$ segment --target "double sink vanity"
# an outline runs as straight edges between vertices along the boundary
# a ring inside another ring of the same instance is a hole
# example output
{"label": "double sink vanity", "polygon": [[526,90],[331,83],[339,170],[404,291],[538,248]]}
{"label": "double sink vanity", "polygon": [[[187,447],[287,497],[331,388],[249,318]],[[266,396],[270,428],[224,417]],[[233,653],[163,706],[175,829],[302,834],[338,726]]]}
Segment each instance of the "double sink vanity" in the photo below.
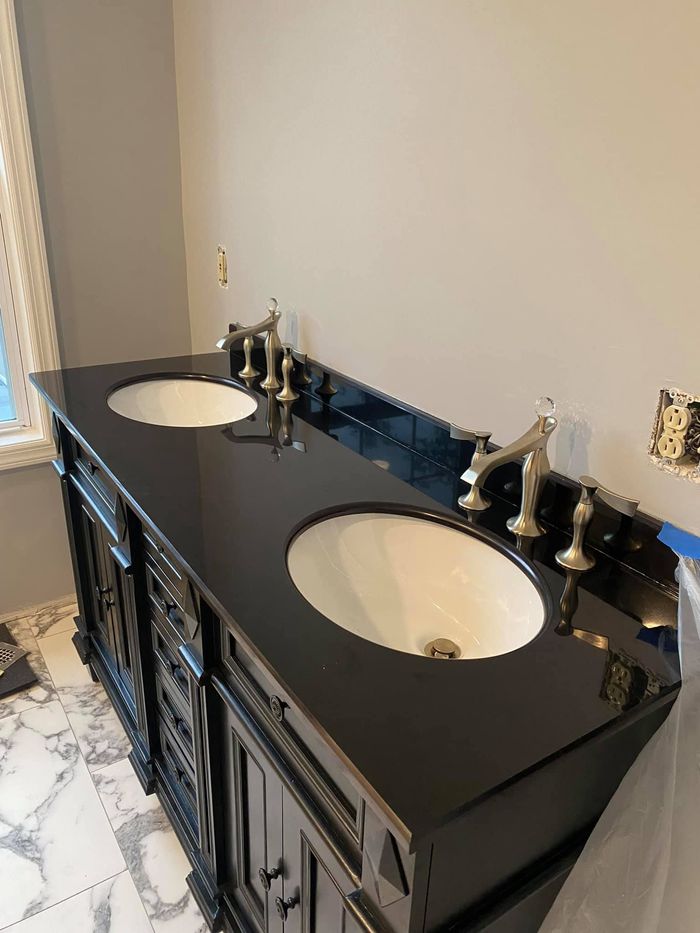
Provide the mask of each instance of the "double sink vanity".
{"label": "double sink vanity", "polygon": [[553,476],[542,500],[546,535],[512,535],[505,520],[522,518],[518,471],[482,469],[492,506],[469,514],[457,507],[463,469],[479,470],[474,444],[435,420],[316,366],[283,358],[284,385],[267,386],[253,370],[264,352],[245,333],[245,358],[227,344],[225,353],[60,370],[32,377],[51,409],[79,603],[77,651],[107,691],[132,741],[131,763],[147,792],[157,792],[193,865],[188,881],[211,928],[250,933],[433,933],[437,931],[535,932],[622,775],[669,710],[678,688],[674,584],[670,572],[652,573],[658,551],[653,525],[640,518],[623,547],[596,547],[596,568],[585,574],[558,565],[556,555],[569,545],[574,490]]}

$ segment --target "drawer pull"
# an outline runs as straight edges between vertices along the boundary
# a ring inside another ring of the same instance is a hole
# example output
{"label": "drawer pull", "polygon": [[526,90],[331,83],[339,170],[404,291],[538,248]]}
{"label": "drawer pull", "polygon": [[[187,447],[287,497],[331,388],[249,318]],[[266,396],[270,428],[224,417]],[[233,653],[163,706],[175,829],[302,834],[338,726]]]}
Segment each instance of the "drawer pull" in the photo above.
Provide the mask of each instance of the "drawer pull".
{"label": "drawer pull", "polygon": [[287,704],[275,695],[272,695],[269,700],[270,708],[275,719],[281,723],[284,719],[284,710]]}
{"label": "drawer pull", "polygon": [[260,868],[258,871],[258,876],[262,887],[266,892],[270,891],[272,881],[281,875],[281,868],[273,868],[268,871],[264,868]]}
{"label": "drawer pull", "polygon": [[297,898],[291,897],[285,900],[279,897],[275,898],[275,907],[278,915],[282,922],[285,922],[288,916],[288,912],[294,908],[298,902]]}
{"label": "drawer pull", "polygon": [[188,788],[190,788],[191,784],[184,770],[177,765],[169,750],[164,749],[164,757],[169,768],[176,778],[179,783]]}
{"label": "drawer pull", "polygon": [[185,721],[178,717],[176,719],[175,727],[178,734],[186,741],[187,745],[191,748],[193,744],[193,739],[191,731]]}
{"label": "drawer pull", "polygon": [[179,688],[187,695],[189,691],[189,679],[187,674],[180,665],[173,661],[164,654],[161,649],[155,647],[154,651],[159,661],[168,672]]}
{"label": "drawer pull", "polygon": [[90,475],[94,476],[98,469],[97,465],[92,461],[88,460],[86,464],[87,470]]}
{"label": "drawer pull", "polygon": [[191,750],[193,743],[193,739],[191,731],[188,725],[173,709],[169,700],[165,694],[163,694],[160,705],[160,707],[165,717],[177,734],[183,738]]}
{"label": "drawer pull", "polygon": [[159,595],[156,595],[156,599],[160,609],[163,614],[177,629],[182,630],[184,627],[183,623],[177,612],[177,606],[173,603],[169,602]]}
{"label": "drawer pull", "polygon": [[177,781],[189,796],[193,798],[195,795],[194,788],[186,772],[177,766],[170,755],[166,754],[166,759],[169,767]]}

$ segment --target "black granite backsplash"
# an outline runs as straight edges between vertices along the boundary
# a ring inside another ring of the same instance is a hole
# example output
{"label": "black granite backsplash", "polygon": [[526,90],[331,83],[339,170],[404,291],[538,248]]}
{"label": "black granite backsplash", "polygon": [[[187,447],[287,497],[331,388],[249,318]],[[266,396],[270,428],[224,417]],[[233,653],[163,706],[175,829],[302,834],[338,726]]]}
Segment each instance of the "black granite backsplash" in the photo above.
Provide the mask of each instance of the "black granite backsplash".
{"label": "black granite backsplash", "polygon": [[[370,459],[382,460],[380,437],[385,437],[406,448],[407,455],[402,465],[394,447],[391,472],[442,503],[461,512],[456,499],[469,488],[458,479],[470,463],[474,448],[472,442],[451,439],[449,423],[383,394],[315,361],[309,360],[305,369],[312,383],[295,387],[310,400],[311,408],[304,418],[328,430],[344,443]],[[678,589],[675,574],[677,559],[674,553],[657,539],[661,524],[657,519],[640,512],[630,521],[597,499],[595,515],[587,532],[586,549],[599,552],[660,585],[675,595]],[[574,510],[580,494],[579,483],[552,471],[543,493],[539,515],[546,525],[570,535]],[[510,463],[497,468],[486,481],[486,488],[490,495],[511,506],[519,506],[521,493],[520,463]],[[237,373],[243,362],[242,351],[236,347],[231,353],[233,375]],[[262,372],[265,367],[264,351],[260,345],[254,350],[253,361]],[[422,465],[411,454],[417,454],[426,461]],[[342,420],[332,421],[334,414],[345,416]],[[329,383],[336,391],[327,395]],[[496,445],[490,444],[489,450],[497,449]],[[379,436],[373,442],[372,433]]]}

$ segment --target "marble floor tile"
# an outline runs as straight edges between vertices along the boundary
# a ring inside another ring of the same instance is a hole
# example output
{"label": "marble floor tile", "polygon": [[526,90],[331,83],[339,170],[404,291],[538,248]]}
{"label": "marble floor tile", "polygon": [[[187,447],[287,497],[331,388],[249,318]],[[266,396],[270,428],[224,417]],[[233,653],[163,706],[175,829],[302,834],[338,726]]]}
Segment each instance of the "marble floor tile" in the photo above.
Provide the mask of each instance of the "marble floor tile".
{"label": "marble floor tile", "polygon": [[123,728],[102,686],[92,681],[89,671],[81,662],[73,645],[71,630],[39,639],[38,643],[49,672],[77,739],[89,770],[95,771],[124,758],[130,753],[131,747]]}
{"label": "marble floor tile", "polygon": [[53,905],[125,870],[124,860],[60,702],[53,701],[43,705],[36,705],[18,714],[0,719],[0,877],[2,881],[0,900],[0,929]]}
{"label": "marble floor tile", "polygon": [[156,933],[206,933],[207,926],[184,880],[190,869],[188,861],[162,808],[154,795],[145,795],[128,761],[122,761],[106,768],[93,775],[99,793],[134,881]]}
{"label": "marble floor tile", "polygon": [[76,596],[73,594],[45,603],[13,610],[8,612],[0,613],[0,624],[9,621],[13,621],[19,619],[27,619],[39,614],[49,615],[56,610],[60,611],[70,605],[76,605]]}
{"label": "marble floor tile", "polygon": [[29,621],[25,618],[20,618],[13,621],[7,621],[7,627],[18,645],[28,650],[27,659],[38,679],[36,683],[28,688],[17,692],[6,697],[0,698],[0,723],[3,718],[12,716],[34,707],[49,704],[57,699],[56,691],[42,655],[31,629]]}
{"label": "marble floor tile", "polygon": [[76,629],[74,619],[78,614],[78,607],[74,598],[67,602],[50,604],[35,611],[28,619],[33,633],[37,639],[65,632],[74,633]]}
{"label": "marble floor tile", "polygon": [[69,898],[18,923],[6,928],[5,933],[152,933],[152,928],[130,875],[126,870],[120,874]]}

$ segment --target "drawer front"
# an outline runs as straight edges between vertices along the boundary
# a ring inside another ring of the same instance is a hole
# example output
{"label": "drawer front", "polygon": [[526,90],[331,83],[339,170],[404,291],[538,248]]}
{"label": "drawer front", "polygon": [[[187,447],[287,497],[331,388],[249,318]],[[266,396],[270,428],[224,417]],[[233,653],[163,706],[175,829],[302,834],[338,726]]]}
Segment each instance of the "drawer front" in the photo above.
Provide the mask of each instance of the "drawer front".
{"label": "drawer front", "polygon": [[196,828],[198,823],[197,816],[196,784],[194,774],[177,740],[163,719],[159,719],[160,756],[163,766],[174,794],[181,804],[181,808],[189,823]]}
{"label": "drawer front", "polygon": [[162,680],[179,699],[191,723],[191,706],[189,690],[189,675],[180,663],[177,651],[170,640],[161,629],[159,622],[152,620],[151,630],[155,667],[156,673]]}
{"label": "drawer front", "polygon": [[351,845],[361,848],[364,817],[364,802],[357,788],[351,780],[348,771],[319,735],[298,712],[270,677],[240,644],[229,630],[222,624],[223,661],[231,686],[255,711],[281,753],[299,775],[318,806],[338,827]]}
{"label": "drawer front", "polygon": [[99,504],[110,514],[114,514],[116,506],[117,494],[116,486],[106,474],[98,460],[86,449],[81,446],[75,438],[71,438],[72,444],[72,451],[74,467],[86,484],[96,496]]}
{"label": "drawer front", "polygon": [[175,594],[169,585],[152,565],[146,562],[146,582],[152,616],[157,619],[162,628],[176,645],[182,644],[187,637],[184,612],[179,596]]}
{"label": "drawer front", "polygon": [[183,750],[187,756],[189,765],[194,771],[194,745],[191,716],[182,700],[180,692],[165,683],[160,676],[156,674],[156,692],[158,711],[159,716],[169,725],[171,730],[180,742]]}
{"label": "drawer front", "polygon": [[143,538],[144,552],[147,563],[167,586],[182,610],[184,606],[186,587],[186,578],[179,568],[179,564],[174,556],[158,539],[156,535],[145,529],[143,529]]}

